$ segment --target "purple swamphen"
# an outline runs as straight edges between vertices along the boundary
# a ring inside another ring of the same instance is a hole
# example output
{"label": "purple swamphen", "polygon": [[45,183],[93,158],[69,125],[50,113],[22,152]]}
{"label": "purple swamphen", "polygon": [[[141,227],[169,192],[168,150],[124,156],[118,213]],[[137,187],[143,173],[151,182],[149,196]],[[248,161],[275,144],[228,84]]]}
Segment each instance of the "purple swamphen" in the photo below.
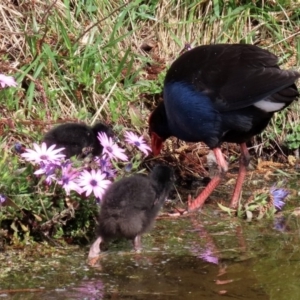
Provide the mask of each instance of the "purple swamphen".
{"label": "purple swamphen", "polygon": [[149,130],[154,155],[159,154],[166,139],[173,136],[188,142],[204,142],[214,152],[219,169],[219,174],[215,176],[195,200],[189,200],[188,209],[193,210],[200,208],[208,197],[220,182],[222,176],[228,169],[227,163],[221,151],[220,147],[223,142],[231,142],[240,144],[241,150],[239,173],[231,201],[230,206],[235,209],[238,203],[249,160],[249,154],[245,143],[254,136],[262,132],[268,124],[274,113],[280,111],[292,103],[298,97],[298,92],[294,83],[300,76],[298,72],[290,70],[283,70],[278,67],[278,57],[268,51],[253,45],[241,44],[218,44],[214,45],[200,46],[186,52],[173,62],[166,75],[163,94],[164,101],[160,103],[152,113],[149,119]]}

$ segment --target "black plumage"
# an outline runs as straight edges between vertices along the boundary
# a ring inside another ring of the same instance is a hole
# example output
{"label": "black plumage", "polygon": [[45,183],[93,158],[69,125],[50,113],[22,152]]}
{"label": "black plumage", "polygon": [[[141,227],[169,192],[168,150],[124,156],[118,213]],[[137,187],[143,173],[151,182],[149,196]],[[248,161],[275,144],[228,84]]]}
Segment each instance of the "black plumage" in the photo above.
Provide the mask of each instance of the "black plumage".
{"label": "black plumage", "polygon": [[160,103],[150,116],[149,123],[149,128],[152,144],[152,149],[155,155],[160,153],[163,143],[168,137],[173,136],[188,142],[205,142],[214,152],[221,172],[213,179],[209,185],[195,201],[189,203],[189,209],[194,209],[202,206],[205,200],[215,187],[219,184],[222,173],[227,172],[227,164],[221,152],[220,147],[223,142],[232,142],[241,144],[241,154],[239,178],[231,201],[231,207],[236,208],[249,159],[249,155],[245,143],[255,135],[263,131],[268,124],[274,113],[283,109],[292,103],[298,97],[298,92],[294,83],[300,76],[299,72],[283,70],[277,65],[278,59],[275,55],[254,45],[238,44],[231,45],[227,44],[221,44],[196,47],[180,56],[171,66],[166,75],[164,83],[164,102]]}
{"label": "black plumage", "polygon": [[112,184],[105,193],[101,205],[101,209],[99,217],[99,223],[97,231],[97,238],[90,248],[89,259],[99,255],[102,244],[116,238],[125,238],[133,241],[134,247],[138,251],[141,247],[141,235],[152,228],[154,220],[163,204],[171,189],[173,181],[173,170],[166,166],[157,165],[148,176],[137,174],[120,180]]}
{"label": "black plumage", "polygon": [[75,155],[80,156],[84,156],[86,150],[96,156],[101,154],[103,149],[97,137],[99,132],[104,132],[109,136],[113,136],[112,129],[108,126],[102,123],[98,123],[91,127],[87,125],[83,124],[75,123],[65,123],[55,127],[45,134],[43,140],[48,146],[55,144],[56,148],[60,148],[64,147],[66,149],[62,152],[69,158]]}

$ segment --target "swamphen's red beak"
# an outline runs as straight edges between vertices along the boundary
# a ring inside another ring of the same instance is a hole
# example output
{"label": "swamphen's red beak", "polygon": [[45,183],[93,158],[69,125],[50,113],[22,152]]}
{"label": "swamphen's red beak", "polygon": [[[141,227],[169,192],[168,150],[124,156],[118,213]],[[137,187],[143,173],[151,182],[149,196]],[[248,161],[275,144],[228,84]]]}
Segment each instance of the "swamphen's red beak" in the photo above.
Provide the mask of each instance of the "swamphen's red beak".
{"label": "swamphen's red beak", "polygon": [[151,145],[152,151],[155,156],[159,155],[162,149],[163,143],[165,141],[154,132],[152,132],[151,135]]}

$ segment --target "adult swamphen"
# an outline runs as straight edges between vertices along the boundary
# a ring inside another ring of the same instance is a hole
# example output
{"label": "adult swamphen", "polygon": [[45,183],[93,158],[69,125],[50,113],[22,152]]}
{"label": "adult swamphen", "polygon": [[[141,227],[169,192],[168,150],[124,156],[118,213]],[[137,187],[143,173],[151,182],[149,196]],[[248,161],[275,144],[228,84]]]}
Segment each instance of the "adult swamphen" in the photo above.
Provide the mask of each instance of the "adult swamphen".
{"label": "adult swamphen", "polygon": [[104,124],[99,122],[92,127],[85,124],[73,123],[67,123],[59,125],[53,128],[45,134],[43,140],[47,145],[48,147],[54,144],[56,145],[56,148],[65,148],[63,152],[67,158],[69,158],[75,155],[84,156],[84,152],[86,149],[91,150],[92,155],[101,155],[103,148],[98,139],[97,136],[98,133],[103,132],[109,136],[113,136],[113,132],[111,128]]}
{"label": "adult swamphen", "polygon": [[288,70],[281,70],[277,64],[279,59],[273,54],[254,45],[238,44],[221,44],[215,45],[199,46],[181,55],[171,66],[166,75],[164,86],[164,100],[152,113],[149,119],[149,130],[154,155],[160,154],[163,142],[171,135],[188,142],[204,142],[213,150],[220,171],[194,201],[189,200],[188,207],[190,211],[201,207],[207,198],[220,182],[222,175],[228,168],[227,163],[221,151],[220,147],[223,142],[232,142],[241,144],[241,152],[239,173],[230,206],[236,209],[249,161],[249,155],[246,145],[247,141],[264,130],[275,112],[282,110],[293,102],[299,94],[294,83],[300,76],[299,72]]}
{"label": "adult swamphen", "polygon": [[99,217],[99,225],[97,231],[97,238],[90,248],[88,259],[92,259],[96,257],[100,254],[102,243],[105,243],[112,239],[123,237],[132,240],[136,250],[141,250],[141,235],[151,229],[155,218],[169,193],[173,183],[173,172],[171,168],[161,165],[156,165],[148,177],[140,174],[124,178],[112,184],[105,193],[101,205],[101,209]]}

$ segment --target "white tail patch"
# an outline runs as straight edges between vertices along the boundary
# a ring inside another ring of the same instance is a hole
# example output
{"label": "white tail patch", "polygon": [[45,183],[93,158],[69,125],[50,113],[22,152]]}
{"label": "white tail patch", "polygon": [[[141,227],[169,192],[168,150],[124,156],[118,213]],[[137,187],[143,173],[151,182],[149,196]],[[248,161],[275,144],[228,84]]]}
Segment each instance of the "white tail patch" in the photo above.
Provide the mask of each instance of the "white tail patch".
{"label": "white tail patch", "polygon": [[270,101],[266,100],[262,100],[258,102],[257,102],[254,104],[253,105],[258,108],[266,112],[273,112],[281,110],[285,105],[285,103],[275,102]]}

